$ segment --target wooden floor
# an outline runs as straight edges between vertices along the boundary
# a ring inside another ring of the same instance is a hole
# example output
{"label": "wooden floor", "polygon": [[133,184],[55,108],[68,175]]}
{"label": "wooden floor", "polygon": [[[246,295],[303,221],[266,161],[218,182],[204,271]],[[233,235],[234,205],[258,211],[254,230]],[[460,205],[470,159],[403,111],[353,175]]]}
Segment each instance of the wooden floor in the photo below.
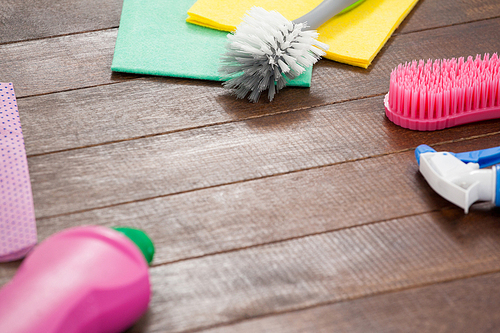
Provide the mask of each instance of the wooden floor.
{"label": "wooden floor", "polygon": [[[61,229],[84,224],[127,225],[144,229],[153,239],[158,250],[150,271],[153,295],[148,313],[128,332],[290,332],[500,332],[500,211],[485,204],[474,205],[468,215],[433,192],[419,173],[413,154],[416,146],[425,142],[438,150],[463,151],[500,146],[500,119],[428,133],[405,130],[391,123],[384,115],[383,98],[388,89],[390,71],[401,62],[424,58],[437,59],[500,52],[500,0],[420,0],[367,70],[322,59],[314,68],[311,89],[287,88],[272,102],[250,103],[232,98],[215,82],[121,74],[110,70],[123,0],[1,0],[0,5],[0,82],[14,82],[28,157],[40,241]],[[20,263],[0,264],[0,286],[6,283],[14,274]]]}

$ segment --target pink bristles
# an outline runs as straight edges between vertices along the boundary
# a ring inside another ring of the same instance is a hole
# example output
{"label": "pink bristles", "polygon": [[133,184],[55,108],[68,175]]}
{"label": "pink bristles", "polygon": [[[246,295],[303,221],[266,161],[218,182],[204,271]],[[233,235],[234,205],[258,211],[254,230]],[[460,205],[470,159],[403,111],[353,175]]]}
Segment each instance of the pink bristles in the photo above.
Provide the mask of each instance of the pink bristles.
{"label": "pink bristles", "polygon": [[496,52],[490,59],[490,54],[485,54],[482,60],[480,54],[474,58],[470,56],[466,60],[462,57],[458,59],[428,60],[421,60],[398,65],[391,73],[389,91],[384,100],[387,117],[397,125],[414,130],[436,130],[477,121],[500,118],[500,60]]}

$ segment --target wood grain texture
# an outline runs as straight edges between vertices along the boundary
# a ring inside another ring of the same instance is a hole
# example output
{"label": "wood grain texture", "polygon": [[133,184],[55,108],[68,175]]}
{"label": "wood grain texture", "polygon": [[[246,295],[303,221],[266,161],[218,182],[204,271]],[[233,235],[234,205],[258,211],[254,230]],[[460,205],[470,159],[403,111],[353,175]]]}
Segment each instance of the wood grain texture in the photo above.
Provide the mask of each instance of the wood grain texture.
{"label": "wood grain texture", "polygon": [[118,27],[120,18],[121,8],[123,0],[88,0],[84,1],[74,0],[25,0],[21,1],[11,0],[3,0],[0,4],[0,43],[13,42],[89,31]]}
{"label": "wood grain texture", "polygon": [[[43,239],[69,225],[98,224],[107,226],[128,225],[145,230],[152,237],[157,249],[154,261],[155,265],[247,247],[356,226],[406,216],[420,214],[452,206],[433,191],[419,173],[412,150],[406,152],[262,179],[122,205],[38,220],[39,239]],[[496,136],[439,146],[435,149],[454,151],[458,148],[470,150],[482,149],[492,142],[500,143],[500,136]],[[472,211],[486,208],[473,206]]]}
{"label": "wood grain texture", "polygon": [[133,75],[113,74],[110,69],[115,42],[117,34],[117,29],[108,30],[24,42],[0,45],[0,56],[2,63],[0,70],[0,76],[3,82],[13,82],[17,98],[29,95],[44,94],[111,83],[133,77]]}
{"label": "wood grain texture", "polygon": [[[122,4],[123,0],[107,0],[103,1],[91,0],[82,1],[68,0],[28,0],[24,1],[4,0],[0,5],[0,43],[13,42],[76,33],[113,28],[118,26]],[[430,0],[420,0],[417,6],[403,23],[396,33],[407,33],[413,31],[458,24],[491,18],[500,16],[500,6],[496,0],[467,1],[463,0],[448,1]]]}
{"label": "wood grain texture", "polygon": [[[314,70],[312,87],[308,89],[287,88],[271,103],[254,104],[234,99],[215,82],[209,82],[151,77],[123,83],[20,99],[19,106],[28,155],[38,154],[147,136],[199,127],[238,121],[297,110],[306,110],[312,107],[331,104],[371,96],[385,94],[388,89],[390,72],[397,64],[414,59],[430,57],[439,58],[497,51],[500,47],[500,38],[496,38],[500,25],[500,18],[463,26],[457,26],[400,36],[393,39],[383,51],[383,56],[368,70],[323,60]],[[42,65],[55,72],[46,76],[46,69],[32,75],[44,75],[41,79],[13,72],[5,75],[15,81],[16,93],[20,96],[45,89],[68,89],[75,85],[85,86],[98,83],[92,81],[99,78],[99,83],[115,81],[108,70],[112,57],[111,53],[95,59],[92,54],[76,67],[69,63],[61,72],[59,63],[67,62],[66,53],[61,53],[55,61],[49,60]],[[112,52],[112,32],[99,32],[92,36],[88,35],[65,37],[72,43],[86,49],[88,43],[96,42],[98,50],[89,52]],[[383,112],[383,104],[371,106],[373,112]],[[463,36],[460,43],[450,42],[450,36]],[[101,34],[109,40],[99,40]],[[480,40],[490,40],[489,44]],[[53,51],[47,51],[53,57]]]}
{"label": "wood grain texture", "polygon": [[[350,95],[365,96],[384,94],[388,91],[389,85],[388,79],[391,72],[398,64],[420,59],[437,59],[473,56],[480,54],[497,52],[499,48],[496,44],[498,39],[498,25],[500,25],[500,19],[493,19],[464,25],[453,26],[396,36],[390,39],[382,49],[367,70],[324,60],[319,62],[314,68],[312,85],[309,98],[314,98],[318,91],[325,91],[324,96],[343,96],[343,98],[358,98]],[[325,102],[328,98],[319,95]],[[460,36],[460,42],[456,41],[456,36]]]}
{"label": "wood grain texture", "polygon": [[[110,72],[110,68],[116,39],[117,29],[108,30],[12,44],[0,45],[0,55],[4,65],[0,69],[1,80],[14,82],[18,97],[48,93],[65,90],[88,87],[120,81],[134,76]],[[383,57],[386,64],[377,65],[380,54],[368,70],[361,69],[324,60],[315,67],[315,75],[313,86],[322,90],[327,89],[330,95],[341,95],[346,99],[353,98],[349,93],[349,89],[344,90],[342,81],[357,80],[358,86],[366,86],[365,80],[375,79],[377,71],[383,72],[386,92],[388,86],[387,75],[393,67],[399,63],[417,58],[436,58],[473,55],[477,53],[492,52],[498,50],[498,38],[491,37],[498,29],[498,19],[477,22],[472,24],[427,31],[419,38],[417,33],[410,36],[399,36],[390,41],[388,46],[381,50],[382,55],[399,37],[409,39],[414,43],[409,50],[406,45],[395,50],[393,56]],[[324,103],[319,95],[307,94],[310,104],[316,105]],[[459,48],[448,36],[463,34]],[[299,94],[291,103],[304,98]],[[380,93],[371,89],[370,95]],[[281,98],[287,98],[285,94],[280,94]]]}
{"label": "wood grain texture", "polygon": [[396,34],[429,29],[472,22],[487,19],[496,18],[500,16],[500,3],[496,0],[456,0],[450,1],[428,0],[420,0],[414,9],[402,23],[396,33]]}
{"label": "wood grain texture", "polygon": [[140,328],[140,332],[178,332],[196,330],[256,317],[302,309],[394,291],[429,285],[477,275],[500,271],[500,228],[498,222],[498,213],[484,212],[473,212],[465,216],[461,210],[453,209],[399,219],[307,237],[155,267],[151,269],[153,290],[153,296],[146,326]]}
{"label": "wood grain texture", "polygon": [[[0,2],[0,80],[14,82],[21,116],[34,195],[40,242],[59,230],[83,224],[128,225],[144,229],[153,239],[158,250],[151,269],[153,297],[148,313],[129,332],[353,332],[461,332],[496,332],[499,326],[500,232],[500,210],[486,203],[474,205],[468,215],[436,194],[418,172],[412,149],[424,142],[440,150],[463,151],[500,146],[500,119],[424,134],[403,129],[386,120],[382,100],[389,87],[389,72],[399,63],[421,58],[445,58],[497,52],[500,48],[500,2],[493,0],[421,0],[367,70],[323,60],[315,67],[311,89],[287,88],[271,103],[252,104],[232,98],[215,82],[119,74],[110,72],[121,0],[67,0],[8,0]],[[14,275],[21,262],[0,264],[0,287]]]}
{"label": "wood grain texture", "polygon": [[118,26],[120,19],[121,8],[123,0],[88,0],[84,1],[72,0],[27,0],[23,1],[9,0],[3,0],[0,4],[0,43],[6,43],[68,34],[94,30],[107,29]]}
{"label": "wood grain texture", "polygon": [[28,159],[37,218],[89,209],[220,185],[270,176],[414,148],[423,142],[430,144],[498,131],[498,120],[485,123],[481,126],[473,125],[448,130],[438,137],[426,133],[411,131],[396,126],[386,119],[382,107],[382,97],[368,99],[322,107],[309,110],[192,130],[113,144],[32,157]]}
{"label": "wood grain texture", "polygon": [[500,273],[443,283],[393,293],[385,294],[308,309],[244,322],[240,324],[199,331],[205,333],[253,332],[270,333],[295,333],[316,332],[320,333],[335,332],[357,333],[374,332],[496,332],[500,326],[500,316],[497,311],[492,311],[500,306]]}
{"label": "wood grain texture", "polygon": [[13,277],[17,270],[21,262],[22,261],[14,261],[16,262],[0,263],[0,287],[4,285],[6,283]]}
{"label": "wood grain texture", "polygon": [[[153,264],[158,264],[286,239],[379,221],[385,219],[421,213],[437,209],[448,204],[429,189],[418,172],[412,152],[393,155],[259,180],[203,190],[111,207],[38,220],[39,238],[43,239],[69,225],[98,224],[109,226],[128,225],[142,229],[152,236],[157,248]],[[372,172],[377,174],[376,179],[369,179]],[[374,197],[374,191],[381,194]]]}

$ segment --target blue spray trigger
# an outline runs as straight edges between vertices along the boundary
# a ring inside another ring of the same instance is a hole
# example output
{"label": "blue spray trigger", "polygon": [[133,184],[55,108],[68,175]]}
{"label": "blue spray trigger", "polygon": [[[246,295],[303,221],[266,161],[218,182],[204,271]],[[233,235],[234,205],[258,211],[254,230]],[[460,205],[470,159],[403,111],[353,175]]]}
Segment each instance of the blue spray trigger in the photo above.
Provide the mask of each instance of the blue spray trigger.
{"label": "blue spray trigger", "polygon": [[496,181],[495,200],[495,206],[500,207],[500,181],[498,181],[500,178],[500,165],[497,165],[492,168],[496,174]]}
{"label": "blue spray trigger", "polygon": [[487,149],[468,152],[458,153],[450,153],[465,163],[473,162],[471,163],[478,163],[481,168],[487,167],[495,164],[500,163],[500,147],[496,147],[492,148]]}
{"label": "blue spray trigger", "polygon": [[427,145],[423,144],[417,147],[415,151],[415,155],[418,165],[420,165],[420,154],[425,153],[432,152],[436,152],[434,149]]}

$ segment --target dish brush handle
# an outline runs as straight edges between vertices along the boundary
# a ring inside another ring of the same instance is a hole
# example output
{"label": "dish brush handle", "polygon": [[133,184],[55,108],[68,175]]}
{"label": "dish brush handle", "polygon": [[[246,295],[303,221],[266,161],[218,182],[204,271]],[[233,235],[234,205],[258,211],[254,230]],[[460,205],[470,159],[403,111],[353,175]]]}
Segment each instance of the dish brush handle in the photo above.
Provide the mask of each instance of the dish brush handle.
{"label": "dish brush handle", "polygon": [[325,0],[316,7],[308,13],[304,15],[293,21],[295,23],[307,23],[310,29],[316,29],[331,18],[350,6],[356,5],[365,0]]}

